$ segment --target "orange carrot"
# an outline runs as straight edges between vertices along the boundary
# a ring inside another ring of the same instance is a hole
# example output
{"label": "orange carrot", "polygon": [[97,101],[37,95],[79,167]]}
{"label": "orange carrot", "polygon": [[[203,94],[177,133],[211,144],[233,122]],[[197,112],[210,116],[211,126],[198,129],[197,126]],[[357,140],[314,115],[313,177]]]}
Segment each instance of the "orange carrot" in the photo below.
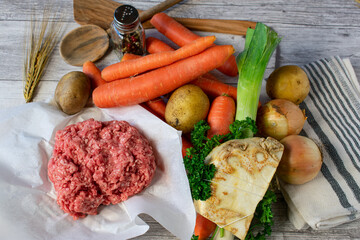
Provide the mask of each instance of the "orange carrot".
{"label": "orange carrot", "polygon": [[[149,37],[146,39],[146,43],[147,51],[152,54],[166,51],[174,51],[174,49],[164,42],[154,37]],[[205,73],[203,76],[214,80],[219,81],[215,76],[209,73]]]}
{"label": "orange carrot", "polygon": [[198,236],[198,240],[206,240],[215,230],[217,225],[211,221],[201,215],[197,213],[196,218],[196,222],[194,231],[194,235],[197,236]]}
{"label": "orange carrot", "polygon": [[182,136],[182,155],[183,157],[186,156],[186,150],[191,147],[193,146],[191,142],[184,136]]}
{"label": "orange carrot", "polygon": [[[159,96],[158,98],[151,100],[148,101],[140,104],[141,106],[158,117],[162,120],[165,121],[165,112],[166,104]],[[126,61],[128,60],[140,58],[142,56],[129,53],[125,53],[122,58],[121,61]]]}
{"label": "orange carrot", "polygon": [[143,57],[140,55],[138,55],[130,53],[124,53],[123,58],[122,56],[121,61],[123,61],[135,59]]}
{"label": "orange carrot", "polygon": [[202,76],[202,77],[210,79],[216,81],[220,82],[220,80],[212,74],[211,73],[207,73]]}
{"label": "orange carrot", "polygon": [[228,60],[222,65],[218,68],[216,69],[218,70],[224,74],[230,76],[234,77],[238,75],[238,71],[236,59],[234,55],[231,55]]}
{"label": "orange carrot", "polygon": [[200,36],[196,34],[192,32],[192,31],[185,27],[174,19],[166,14],[162,12],[156,14],[151,18],[150,23],[161,33],[169,39],[176,44],[181,47],[182,46],[189,42],[193,41],[198,38]]}
{"label": "orange carrot", "polygon": [[161,67],[168,65],[182,59],[198,54],[206,49],[212,45],[215,40],[215,36],[205,36],[207,37],[202,37],[195,40],[174,51],[161,52],[147,55],[142,57],[130,60],[118,62],[109,66],[105,67],[101,73],[102,78],[106,81],[111,81],[137,75],[144,72]]}
{"label": "orange carrot", "polygon": [[165,112],[166,104],[161,97],[155,99],[147,101],[148,102],[141,103],[141,107],[142,106],[149,111],[158,117],[162,120],[165,121]]}
{"label": "orange carrot", "polygon": [[237,99],[237,88],[224,83],[218,80],[217,81],[212,79],[205,75],[204,75],[200,77],[191,82],[191,83],[200,87],[208,96],[212,97],[216,97],[225,94],[231,97],[235,100]]}
{"label": "orange carrot", "polygon": [[173,51],[176,49],[174,49],[162,41],[154,37],[148,37],[146,40],[146,47],[148,52],[151,53],[164,52],[169,51]]}
{"label": "orange carrot", "polygon": [[[161,12],[161,13],[156,14],[151,18],[150,22],[157,30],[168,38],[180,47],[200,37],[200,36],[194,33],[185,27],[174,19],[170,17],[165,13]],[[236,62],[235,56],[232,55],[224,64],[224,65],[218,68],[218,70],[227,75],[231,76],[235,76],[238,74],[238,70]]]}
{"label": "orange carrot", "polygon": [[[161,120],[165,121],[164,116],[165,116],[165,112],[166,104],[160,97],[140,104],[141,106],[161,119]],[[142,56],[129,53],[125,53],[122,58],[121,61],[126,61],[128,60],[140,58]]]}
{"label": "orange carrot", "polygon": [[[213,77],[213,75],[209,74],[204,74],[204,75],[192,81],[191,84],[197,85],[199,87],[210,97],[215,98],[215,97],[223,95],[227,95],[232,98],[236,101],[237,99],[237,88],[230,85],[224,83]],[[259,103],[258,107],[262,106],[261,105],[260,100]]]}
{"label": "orange carrot", "polygon": [[117,80],[97,87],[93,92],[93,100],[95,105],[101,108],[105,108],[119,106],[133,105],[150,100],[170,92],[181,86],[214,69],[223,64],[230,55],[234,53],[234,48],[230,45],[225,45],[221,46],[214,46],[207,49],[199,54],[190,57],[176,62],[167,66],[159,68],[137,76],[129,78]]}
{"label": "orange carrot", "polygon": [[236,109],[234,99],[226,95],[222,95],[215,98],[212,103],[209,112],[208,116],[207,121],[210,127],[210,131],[209,129],[206,137],[211,138],[215,135],[224,135],[230,132],[229,125],[234,122]]}
{"label": "orange carrot", "polygon": [[83,72],[87,75],[91,82],[92,89],[94,89],[99,86],[103,84],[108,83],[102,79],[101,76],[101,72],[94,63],[90,61],[86,61],[83,65]]}

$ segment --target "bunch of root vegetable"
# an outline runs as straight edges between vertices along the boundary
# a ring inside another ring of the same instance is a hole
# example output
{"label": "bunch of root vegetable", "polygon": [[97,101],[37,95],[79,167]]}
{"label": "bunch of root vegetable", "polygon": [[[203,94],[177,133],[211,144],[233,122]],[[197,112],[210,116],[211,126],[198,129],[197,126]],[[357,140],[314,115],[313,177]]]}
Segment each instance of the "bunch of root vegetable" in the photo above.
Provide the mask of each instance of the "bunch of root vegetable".
{"label": "bunch of root vegetable", "polygon": [[[252,137],[256,132],[255,121],[258,107],[261,84],[267,64],[280,39],[275,32],[263,24],[258,22],[256,29],[249,29],[246,38],[245,49],[236,59],[234,55],[234,48],[230,45],[217,46],[213,44],[215,40],[214,36],[201,37],[193,33],[165,14],[160,12],[152,18],[151,22],[157,30],[180,47],[176,51],[156,38],[148,38],[146,43],[149,54],[145,56],[137,56],[125,54],[121,62],[106,67],[101,71],[91,62],[86,62],[83,66],[83,71],[91,79],[94,90],[92,95],[95,105],[102,108],[140,104],[164,120],[166,104],[161,97],[188,83],[199,86],[205,93],[213,99],[206,121],[199,122],[191,137],[191,143],[187,137],[183,135],[183,147],[182,151],[187,172],[194,199],[206,200],[211,194],[210,184],[215,171],[214,166],[206,164],[202,161],[194,161],[196,152],[195,148],[206,146],[206,151],[200,150],[203,155],[222,142],[232,139]],[[260,219],[267,219],[261,223],[265,229],[256,236],[263,237],[271,232],[272,216],[270,208],[275,196],[271,192],[264,195],[264,200],[259,203],[259,210],[254,214]],[[198,214],[194,235],[194,239],[205,239],[213,233],[217,225]],[[238,87],[236,88],[223,83],[208,72],[217,69],[230,76],[239,75]],[[193,171],[199,171],[202,175],[198,178],[194,178]],[[249,232],[249,238],[254,239],[254,234]],[[194,140],[197,133],[200,139]],[[223,229],[219,232],[224,233]]]}

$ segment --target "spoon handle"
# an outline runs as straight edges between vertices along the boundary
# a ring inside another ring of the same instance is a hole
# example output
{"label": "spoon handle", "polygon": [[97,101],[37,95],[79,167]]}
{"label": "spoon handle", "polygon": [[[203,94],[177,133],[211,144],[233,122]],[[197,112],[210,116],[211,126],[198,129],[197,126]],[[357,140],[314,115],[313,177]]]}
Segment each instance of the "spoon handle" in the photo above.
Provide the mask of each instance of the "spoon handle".
{"label": "spoon handle", "polygon": [[183,0],[166,0],[162,2],[147,10],[143,11],[140,12],[140,16],[141,22],[143,22],[149,19],[154,15],[157,13],[161,12],[169,8]]}
{"label": "spoon handle", "polygon": [[[111,0],[73,0],[74,14],[74,20],[81,25],[92,24],[100,26],[104,29],[108,29],[113,19],[114,10],[122,4]],[[231,34],[238,35],[245,35],[248,27],[255,28],[256,22],[240,20],[209,19],[181,18],[174,18],[186,27],[194,31],[200,31]],[[142,24],[145,29],[153,28],[148,19],[147,21],[142,21]],[[142,20],[142,11],[138,9],[139,11],[140,17]]]}

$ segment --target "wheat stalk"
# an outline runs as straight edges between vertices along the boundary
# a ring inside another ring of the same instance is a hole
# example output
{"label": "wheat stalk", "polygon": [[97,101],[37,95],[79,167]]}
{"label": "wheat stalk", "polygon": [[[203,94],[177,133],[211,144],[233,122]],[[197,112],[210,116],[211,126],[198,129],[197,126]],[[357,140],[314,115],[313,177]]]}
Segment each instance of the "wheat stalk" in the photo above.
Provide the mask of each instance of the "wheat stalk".
{"label": "wheat stalk", "polygon": [[49,7],[45,7],[43,14],[43,18],[40,24],[36,19],[34,14],[32,15],[30,27],[27,28],[29,32],[25,39],[25,50],[24,73],[23,80],[24,78],[24,87],[23,92],[25,100],[27,103],[32,101],[35,89],[44,73],[44,71],[49,61],[51,54],[58,42],[60,37],[61,25],[60,21],[49,21],[49,17],[51,12]]}

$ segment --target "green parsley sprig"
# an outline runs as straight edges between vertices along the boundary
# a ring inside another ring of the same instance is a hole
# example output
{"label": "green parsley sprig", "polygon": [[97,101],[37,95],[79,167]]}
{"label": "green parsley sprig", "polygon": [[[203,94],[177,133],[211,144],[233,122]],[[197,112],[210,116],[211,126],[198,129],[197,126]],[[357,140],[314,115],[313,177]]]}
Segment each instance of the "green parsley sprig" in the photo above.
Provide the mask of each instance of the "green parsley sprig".
{"label": "green parsley sprig", "polygon": [[[251,225],[247,234],[245,240],[265,240],[266,236],[270,236],[272,232],[271,228],[273,224],[273,215],[271,207],[273,203],[277,201],[276,194],[270,189],[268,189],[263,198],[258,204],[254,214],[254,218],[252,221]],[[257,232],[256,234],[253,232]]]}

